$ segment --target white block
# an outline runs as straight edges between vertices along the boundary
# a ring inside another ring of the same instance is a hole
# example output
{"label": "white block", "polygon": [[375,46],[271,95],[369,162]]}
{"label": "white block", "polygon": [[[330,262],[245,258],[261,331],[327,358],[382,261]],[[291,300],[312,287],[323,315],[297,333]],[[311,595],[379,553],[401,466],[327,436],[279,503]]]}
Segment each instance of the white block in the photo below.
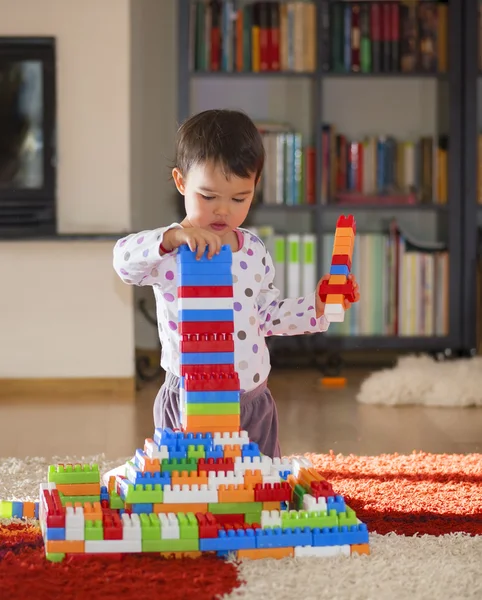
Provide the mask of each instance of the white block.
{"label": "white block", "polygon": [[242,446],[250,443],[249,436],[247,431],[240,431],[239,434],[237,433],[224,432],[224,433],[215,432],[213,438],[214,446],[219,445],[223,446],[228,445],[237,445]]}
{"label": "white block", "polygon": [[231,297],[188,298],[183,298],[178,298],[178,306],[180,310],[233,310],[233,298]]}
{"label": "white block", "polygon": [[142,540],[90,540],[85,541],[85,553],[135,553],[142,552]]}
{"label": "white block", "polygon": [[342,555],[347,556],[351,555],[350,545],[343,545],[341,546],[323,546],[319,547],[303,546],[296,546],[294,549],[294,556],[297,557],[324,557],[322,558],[334,557]]}
{"label": "white block", "polygon": [[161,539],[180,539],[180,529],[178,519],[176,513],[169,513],[167,514],[161,513],[158,514],[161,528]]}
{"label": "white block", "polygon": [[289,458],[284,458],[280,459],[279,457],[274,457],[271,472],[273,475],[275,472],[279,473],[288,471],[292,472],[292,462]]}
{"label": "white block", "polygon": [[142,537],[141,527],[139,514],[135,513],[130,515],[124,512],[121,516],[123,528],[123,541],[141,541]]}
{"label": "white block", "polygon": [[232,470],[227,472],[221,471],[216,472],[214,471],[208,471],[208,486],[215,486],[217,490],[220,485],[243,485],[245,481],[244,474],[242,473],[235,474]]}
{"label": "white block", "polygon": [[158,459],[160,460],[165,459],[169,459],[169,452],[167,446],[163,445],[159,447],[157,445],[152,439],[149,438],[145,440],[144,451],[150,459]]}
{"label": "white block", "polygon": [[281,483],[282,481],[281,476],[280,478],[279,474],[275,473],[275,474],[262,475],[262,483],[265,484],[270,484]]}
{"label": "white block", "polygon": [[235,457],[234,468],[234,473],[244,473],[248,470],[254,471],[256,470],[260,470],[262,475],[268,475],[271,473],[272,461],[271,457],[264,456],[262,457],[249,457],[245,458],[239,457]]}
{"label": "white block", "polygon": [[163,500],[164,504],[183,503],[218,503],[218,493],[216,486],[203,484],[199,485],[195,484],[191,485],[186,484],[182,485],[177,484],[173,485],[165,485],[163,491]]}
{"label": "white block", "polygon": [[85,539],[85,524],[84,511],[83,507],[66,507],[66,521],[65,540],[75,540],[80,541]]}
{"label": "white block", "polygon": [[269,511],[264,509],[261,514],[261,524],[262,528],[269,527],[282,527],[282,522],[281,515],[280,511],[275,510]]}
{"label": "white block", "polygon": [[313,468],[313,463],[308,459],[304,457],[300,456],[298,457],[294,457],[292,460],[292,472],[295,477],[298,477],[301,468],[307,468],[305,469]]}
{"label": "white block", "polygon": [[324,313],[326,319],[330,322],[344,322],[345,311],[344,307],[340,304],[325,304],[325,308]]}
{"label": "white block", "polygon": [[309,494],[305,494],[303,497],[303,510],[310,512],[327,511],[327,506],[326,499],[323,497],[316,498]]}

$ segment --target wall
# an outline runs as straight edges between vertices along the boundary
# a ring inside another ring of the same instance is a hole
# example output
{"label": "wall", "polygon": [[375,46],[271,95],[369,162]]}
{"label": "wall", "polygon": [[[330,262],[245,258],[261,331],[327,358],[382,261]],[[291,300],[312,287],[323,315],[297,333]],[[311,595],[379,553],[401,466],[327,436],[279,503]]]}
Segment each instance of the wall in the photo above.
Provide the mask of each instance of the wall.
{"label": "wall", "polygon": [[[57,38],[58,68],[58,213],[60,233],[122,232],[131,228],[130,183],[130,0],[0,0],[0,35],[52,35]],[[117,282],[112,269],[112,241],[98,242],[0,242],[0,262],[2,266],[2,292],[0,296],[0,378],[73,377],[131,377],[134,372],[134,334],[133,289]]]}

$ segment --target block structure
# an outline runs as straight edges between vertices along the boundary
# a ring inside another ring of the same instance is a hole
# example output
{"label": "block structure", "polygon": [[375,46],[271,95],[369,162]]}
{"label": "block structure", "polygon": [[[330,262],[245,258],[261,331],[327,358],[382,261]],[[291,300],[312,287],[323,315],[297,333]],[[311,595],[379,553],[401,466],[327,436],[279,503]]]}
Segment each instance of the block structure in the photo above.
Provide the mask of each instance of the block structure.
{"label": "block structure", "polygon": [[352,259],[356,232],[356,222],[352,215],[345,216],[340,216],[337,222],[331,263],[329,280],[322,283],[319,289],[320,298],[325,304],[325,316],[329,322],[343,322],[345,314],[344,299],[354,302],[354,291],[352,281],[347,280],[351,270]]}
{"label": "block structure", "polygon": [[[48,560],[59,561],[74,554],[97,554],[154,553],[165,556],[199,556],[203,553],[214,553],[221,557],[233,554],[240,558],[311,556],[321,557],[369,553],[368,529],[325,478],[305,458],[281,459],[263,456],[258,447],[240,427],[240,386],[234,363],[234,341],[233,284],[231,272],[231,249],[224,245],[220,254],[209,261],[205,255],[198,262],[187,247],[180,248],[177,256],[179,280],[179,322],[181,361],[181,431],[157,429],[126,465],[124,475],[118,475],[102,485],[98,465],[53,465],[49,467],[47,482],[41,483],[38,512]],[[352,249],[352,237],[341,236],[344,255]]]}

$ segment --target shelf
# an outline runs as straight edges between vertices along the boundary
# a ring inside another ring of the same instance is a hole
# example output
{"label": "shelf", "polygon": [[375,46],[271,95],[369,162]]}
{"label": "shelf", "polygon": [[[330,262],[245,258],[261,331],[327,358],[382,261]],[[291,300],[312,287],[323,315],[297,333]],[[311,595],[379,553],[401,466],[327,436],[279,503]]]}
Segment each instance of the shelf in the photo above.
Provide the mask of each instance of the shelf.
{"label": "shelf", "polygon": [[314,211],[317,209],[317,205],[302,204],[298,205],[274,204],[260,204],[262,203],[253,205],[253,209],[267,211],[274,211],[281,212],[279,211],[290,212],[299,212]]}
{"label": "shelf", "polygon": [[377,349],[382,350],[398,350],[423,351],[433,351],[444,350],[451,347],[451,340],[447,337],[421,336],[422,337],[404,336],[338,336],[322,334],[316,342],[316,346],[324,350],[330,350],[334,351],[347,350]]}
{"label": "shelf", "polygon": [[325,71],[321,73],[321,78],[396,78],[405,79],[409,78],[422,79],[444,79],[447,77],[447,73],[440,73],[414,72],[410,73],[400,72],[385,72],[373,73],[351,72],[339,72]]}
{"label": "shelf", "polygon": [[348,210],[355,211],[393,211],[416,212],[439,212],[444,213],[448,211],[448,205],[426,204],[407,205],[401,204],[389,204],[385,205],[371,204],[352,204],[342,203],[338,204],[334,203],[332,204],[320,205],[321,210],[331,210],[344,211]]}
{"label": "shelf", "polygon": [[280,71],[247,72],[232,72],[216,71],[212,72],[208,71],[194,71],[189,74],[191,78],[246,78],[248,77],[259,78],[314,78],[318,74],[315,72],[302,72]]}

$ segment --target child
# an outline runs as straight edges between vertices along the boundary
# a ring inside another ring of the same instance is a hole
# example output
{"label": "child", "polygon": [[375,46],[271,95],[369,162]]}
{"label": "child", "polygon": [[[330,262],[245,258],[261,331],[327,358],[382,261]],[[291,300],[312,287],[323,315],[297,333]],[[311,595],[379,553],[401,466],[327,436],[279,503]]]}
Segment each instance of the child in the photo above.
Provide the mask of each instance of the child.
{"label": "child", "polygon": [[[229,245],[233,253],[233,264],[235,367],[239,375],[241,390],[241,428],[248,431],[251,441],[258,443],[261,452],[271,457],[281,457],[278,435],[278,419],[276,406],[267,384],[270,367],[270,359],[265,337],[273,335],[294,335],[327,331],[329,324],[324,316],[324,306],[314,289],[308,297],[282,299],[273,283],[274,273],[272,258],[261,240],[247,230],[239,228],[247,217],[264,164],[265,154],[261,136],[253,122],[244,113],[228,110],[207,110],[187,120],[178,131],[175,166],[172,173],[177,190],[184,196],[186,216],[181,223],[129,235],[116,243],[114,250],[114,268],[125,283],[153,287],[156,300],[162,355],[161,364],[166,372],[166,378],[154,402],[154,420],[156,428],[180,428],[179,409],[179,338],[177,318],[177,277],[176,250],[185,243],[200,258],[207,249],[209,258],[218,253],[223,245]],[[358,300],[358,285],[354,282]],[[351,304],[345,300],[345,309]]]}

